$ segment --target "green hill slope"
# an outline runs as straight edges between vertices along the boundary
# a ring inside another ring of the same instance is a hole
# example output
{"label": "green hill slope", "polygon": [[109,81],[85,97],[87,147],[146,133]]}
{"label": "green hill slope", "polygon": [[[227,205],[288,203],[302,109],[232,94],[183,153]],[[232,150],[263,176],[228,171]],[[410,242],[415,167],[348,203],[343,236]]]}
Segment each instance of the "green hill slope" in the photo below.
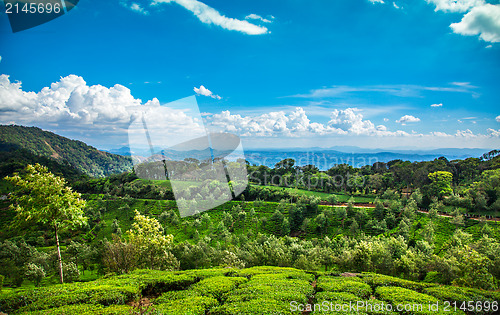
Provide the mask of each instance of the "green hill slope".
{"label": "green hill slope", "polygon": [[5,152],[15,152],[23,149],[35,155],[52,159],[60,163],[68,164],[87,175],[100,177],[115,173],[119,173],[132,169],[132,163],[130,158],[117,155],[101,151],[82,142],[69,139],[35,127],[29,127],[10,125],[0,125],[0,151]]}

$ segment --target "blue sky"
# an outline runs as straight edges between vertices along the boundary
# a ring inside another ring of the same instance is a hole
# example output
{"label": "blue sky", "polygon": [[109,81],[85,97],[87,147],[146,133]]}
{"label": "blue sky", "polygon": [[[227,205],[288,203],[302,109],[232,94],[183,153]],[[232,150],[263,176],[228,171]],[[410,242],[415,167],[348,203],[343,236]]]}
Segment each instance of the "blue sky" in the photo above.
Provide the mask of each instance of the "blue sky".
{"label": "blue sky", "polygon": [[58,19],[31,29],[12,34],[6,14],[0,16],[0,122],[33,125],[103,148],[117,147],[127,143],[126,129],[131,108],[171,102],[195,94],[206,125],[213,129],[233,132],[242,136],[246,148],[353,145],[373,148],[500,147],[500,1],[466,0],[402,0],[392,1],[366,0],[243,0],[239,1],[191,0],[111,0],[107,1],[81,0],[75,9]]}

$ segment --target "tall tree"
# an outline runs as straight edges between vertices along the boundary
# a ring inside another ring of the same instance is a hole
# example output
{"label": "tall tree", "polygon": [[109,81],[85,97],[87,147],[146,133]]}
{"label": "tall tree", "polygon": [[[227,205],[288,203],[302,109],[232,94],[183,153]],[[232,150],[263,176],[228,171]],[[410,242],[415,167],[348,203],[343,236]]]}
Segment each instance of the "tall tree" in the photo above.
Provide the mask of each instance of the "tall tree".
{"label": "tall tree", "polygon": [[23,172],[4,178],[10,182],[17,188],[11,195],[11,199],[14,203],[12,206],[16,212],[14,223],[18,225],[29,222],[34,223],[40,223],[54,228],[60,277],[60,282],[64,283],[63,267],[60,249],[59,238],[59,232],[65,229],[78,226],[85,224],[87,219],[84,215],[83,209],[85,206],[85,201],[81,198],[81,194],[73,191],[66,184],[64,179],[53,174],[46,167],[39,164],[26,166]]}

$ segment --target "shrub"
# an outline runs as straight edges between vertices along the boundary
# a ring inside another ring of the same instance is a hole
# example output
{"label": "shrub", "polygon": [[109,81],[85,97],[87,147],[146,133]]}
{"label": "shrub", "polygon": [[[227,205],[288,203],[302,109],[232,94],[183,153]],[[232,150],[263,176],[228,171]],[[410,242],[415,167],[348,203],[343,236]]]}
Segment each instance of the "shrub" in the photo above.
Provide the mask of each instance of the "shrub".
{"label": "shrub", "polygon": [[169,302],[159,304],[154,307],[160,314],[171,315],[169,314],[176,315],[180,314],[193,315],[203,315],[207,313],[210,309],[218,304],[217,300],[211,297],[203,296],[195,296],[191,297],[186,298],[173,300]]}
{"label": "shrub", "polygon": [[190,290],[196,291],[204,295],[211,296],[219,300],[223,298],[224,294],[234,289],[240,284],[245,283],[249,279],[241,277],[229,277],[217,276],[205,279],[191,286]]}
{"label": "shrub", "polygon": [[434,304],[439,303],[439,311],[443,313],[452,314],[463,314],[463,312],[455,312],[451,309],[450,312],[445,312],[443,308],[443,303],[433,296],[416,292],[408,289],[397,287],[378,287],[375,292],[380,299],[388,302],[396,309],[398,305],[403,306],[408,306],[410,310],[402,310],[401,314],[436,314],[436,312],[429,309],[429,304]]}
{"label": "shrub", "polygon": [[363,280],[374,288],[380,286],[397,286],[402,287],[407,289],[420,291],[425,288],[435,286],[434,284],[425,283],[421,283],[389,276],[377,274],[369,273],[363,273],[361,276]]}
{"label": "shrub", "polygon": [[25,274],[27,278],[31,281],[38,287],[40,284],[42,280],[46,275],[45,270],[41,267],[33,263],[28,263],[26,267],[26,272]]}
{"label": "shrub", "polygon": [[40,311],[24,312],[19,314],[26,315],[56,315],[67,314],[90,315],[127,315],[131,314],[131,307],[127,305],[115,305],[107,307],[103,307],[102,305],[88,304],[78,304],[74,305],[67,305],[56,308],[45,310]]}
{"label": "shrub", "polygon": [[371,295],[372,291],[371,287],[367,284],[362,282],[350,280],[350,278],[340,277],[319,277],[317,288],[322,291],[340,292],[344,292],[351,293],[362,299],[368,299]]}
{"label": "shrub", "polygon": [[80,275],[80,272],[76,264],[72,262],[67,262],[63,263],[63,268],[64,278],[65,282],[70,283],[74,281],[79,279]]}
{"label": "shrub", "polygon": [[[443,301],[448,301],[451,303],[455,302],[460,306],[464,301],[466,304],[470,301],[477,302],[483,302],[487,301],[491,302],[499,300],[499,292],[494,292],[486,291],[478,289],[468,288],[449,286],[441,286],[425,289],[425,293],[429,295],[433,296]],[[492,314],[495,312],[489,311],[480,311],[476,310],[474,314]]]}
{"label": "shrub", "polygon": [[281,314],[285,315],[290,314],[297,314],[297,312],[292,312],[290,308],[290,303],[277,300],[270,298],[259,297],[251,300],[235,302],[216,307],[211,310],[210,314],[217,315],[231,315],[235,314],[244,315],[258,315]]}

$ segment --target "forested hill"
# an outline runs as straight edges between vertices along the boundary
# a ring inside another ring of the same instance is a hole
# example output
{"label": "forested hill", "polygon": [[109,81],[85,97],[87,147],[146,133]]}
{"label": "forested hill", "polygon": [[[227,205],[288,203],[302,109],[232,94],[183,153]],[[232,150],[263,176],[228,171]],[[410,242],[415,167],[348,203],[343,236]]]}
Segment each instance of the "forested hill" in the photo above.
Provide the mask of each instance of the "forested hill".
{"label": "forested hill", "polygon": [[24,150],[29,152],[33,155],[52,159],[57,162],[71,165],[77,170],[87,175],[99,177],[131,170],[132,166],[132,162],[130,158],[101,151],[80,141],[72,140],[35,127],[28,127],[12,125],[0,125],[0,153],[10,152],[9,156],[16,152]]}

